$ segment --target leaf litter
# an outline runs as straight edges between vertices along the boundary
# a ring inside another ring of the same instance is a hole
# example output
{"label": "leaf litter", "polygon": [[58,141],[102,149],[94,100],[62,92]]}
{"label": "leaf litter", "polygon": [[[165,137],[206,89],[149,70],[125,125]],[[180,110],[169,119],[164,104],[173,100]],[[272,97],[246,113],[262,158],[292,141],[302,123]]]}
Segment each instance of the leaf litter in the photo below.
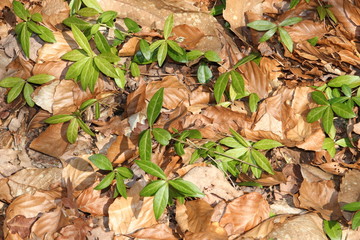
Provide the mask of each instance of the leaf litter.
{"label": "leaf litter", "polygon": [[[358,41],[359,3],[342,0],[326,1],[337,23],[330,16],[319,22],[315,1],[301,1],[293,8],[288,7],[291,1],[266,0],[262,1],[227,0],[223,13],[215,17],[208,13],[212,8],[221,6],[221,1],[203,0],[169,1],[97,0],[103,11],[112,10],[118,12],[115,23],[125,28],[124,18],[134,19],[143,29],[127,41],[117,53],[125,63],[140,49],[139,40],[145,36],[147,41],[159,36],[168,15],[173,14],[175,21],[170,40],[178,41],[185,50],[215,51],[220,57],[219,65],[208,64],[216,77],[206,84],[199,84],[196,78],[196,71],[191,68],[199,62],[189,62],[186,66],[167,60],[161,68],[155,64],[140,66],[140,76],[127,76],[127,88],[120,90],[104,76],[99,76],[93,91],[83,91],[78,84],[64,78],[70,64],[60,58],[66,53],[78,47],[73,35],[62,22],[71,13],[67,1],[47,0],[43,1],[26,1],[31,13],[42,13],[44,25],[53,31],[57,43],[45,43],[37,37],[31,37],[29,59],[25,58],[12,30],[17,19],[10,11],[12,4],[8,1],[0,2],[0,74],[1,78],[14,76],[26,79],[33,75],[46,73],[55,76],[54,80],[37,88],[32,95],[37,108],[29,108],[19,99],[7,104],[5,99],[6,91],[1,87],[0,114],[0,156],[0,221],[3,225],[0,238],[9,239],[255,239],[327,239],[322,220],[335,220],[341,222],[343,239],[359,239],[359,231],[348,228],[354,213],[342,210],[345,204],[360,201],[358,149],[359,143],[359,124],[354,121],[349,129],[339,118],[335,119],[336,133],[343,138],[351,138],[354,149],[342,144],[333,157],[323,147],[326,136],[319,121],[307,123],[306,116],[310,110],[318,106],[311,98],[312,86],[320,86],[339,75],[358,74],[360,60]],[[164,97],[161,111],[153,127],[165,129],[174,133],[197,128],[202,135],[202,139],[195,139],[193,143],[199,146],[209,141],[218,141],[231,134],[232,128],[246,139],[255,142],[264,139],[276,140],[286,147],[267,150],[266,155],[275,171],[274,175],[263,173],[259,179],[244,173],[230,176],[214,166],[200,161],[192,163],[191,156],[195,150],[191,145],[184,146],[184,155],[180,156],[173,150],[150,142],[153,152],[152,161],[161,167],[169,178],[181,177],[197,186],[205,195],[203,199],[187,198],[184,204],[179,201],[168,207],[160,218],[156,219],[153,210],[153,197],[140,197],[139,193],[151,178],[133,162],[139,158],[138,142],[142,131],[148,129],[146,110],[153,95],[164,87]],[[235,68],[243,75],[246,91],[257,94],[260,100],[256,112],[250,112],[249,100],[232,99],[230,88],[228,107],[215,102],[213,80],[219,75],[230,70],[239,60],[255,51],[262,54],[261,60],[248,62]],[[88,99],[100,100],[104,107],[95,121],[93,112],[85,110],[84,115],[95,131],[94,138],[80,132],[78,141],[71,145],[66,138],[68,122],[46,126],[43,121],[53,114],[72,114]],[[116,190],[114,185],[103,191],[94,190],[102,176],[88,158],[95,153],[105,154],[114,165],[129,167],[136,177],[126,182],[128,197],[112,197]],[[258,43],[264,33],[247,27],[248,23],[257,20],[271,20],[277,24],[289,18],[299,16],[304,19],[297,24],[283,27],[292,39],[294,46],[292,54],[283,40],[275,37],[264,43]]]}

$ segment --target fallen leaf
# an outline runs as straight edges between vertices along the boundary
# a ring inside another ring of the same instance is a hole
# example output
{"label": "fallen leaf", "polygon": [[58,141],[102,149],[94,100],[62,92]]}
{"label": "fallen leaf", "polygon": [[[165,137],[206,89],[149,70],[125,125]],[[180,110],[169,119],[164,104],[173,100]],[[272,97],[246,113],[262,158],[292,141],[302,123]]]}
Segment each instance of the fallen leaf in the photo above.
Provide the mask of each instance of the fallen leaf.
{"label": "fallen leaf", "polygon": [[[360,180],[360,171],[355,169],[354,169],[345,173],[345,175],[342,179],[340,186],[340,192],[339,190],[338,200],[340,207],[341,207],[348,203],[360,201],[360,189],[358,185]],[[345,217],[349,222],[353,214],[349,212],[345,211],[342,211],[344,217]]]}
{"label": "fallen leaf", "polygon": [[178,238],[173,235],[173,230],[166,224],[158,224],[152,227],[144,228],[130,235],[133,237],[140,239],[162,240],[177,240]]}

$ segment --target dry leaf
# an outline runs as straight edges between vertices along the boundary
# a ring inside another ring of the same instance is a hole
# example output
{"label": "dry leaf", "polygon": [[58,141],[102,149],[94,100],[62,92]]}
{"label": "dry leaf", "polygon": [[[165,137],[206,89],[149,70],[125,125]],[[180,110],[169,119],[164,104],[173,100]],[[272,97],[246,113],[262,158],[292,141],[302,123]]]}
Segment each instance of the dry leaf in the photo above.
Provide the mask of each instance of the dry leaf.
{"label": "dry leaf", "polygon": [[162,240],[175,240],[179,239],[175,237],[172,232],[173,232],[171,228],[165,224],[158,224],[152,227],[144,228],[130,235],[133,237],[141,239]]}
{"label": "dry leaf", "polygon": [[[353,170],[348,171],[342,179],[342,181],[340,187],[340,191],[338,196],[338,200],[339,204],[341,207],[348,203],[360,201],[360,190],[359,186],[360,178],[360,171],[358,170],[353,169]],[[353,214],[349,212],[343,211],[343,214],[345,218],[346,218],[349,222]]]}
{"label": "dry leaf", "polygon": [[179,40],[179,45],[187,50],[192,50],[196,48],[196,46],[199,42],[204,36],[204,34],[201,30],[196,27],[189,25],[185,24],[181,24],[176,26],[172,29],[174,41],[180,38],[182,40]]}

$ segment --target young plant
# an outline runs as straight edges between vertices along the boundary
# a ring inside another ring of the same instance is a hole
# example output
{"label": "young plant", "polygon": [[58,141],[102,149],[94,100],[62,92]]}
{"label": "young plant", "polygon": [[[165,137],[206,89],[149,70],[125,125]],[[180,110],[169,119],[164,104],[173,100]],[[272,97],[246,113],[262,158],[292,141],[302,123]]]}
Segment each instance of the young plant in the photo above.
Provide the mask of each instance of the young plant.
{"label": "young plant", "polygon": [[298,17],[294,17],[283,20],[280,24],[276,25],[276,24],[266,20],[258,20],[247,24],[247,26],[258,31],[266,31],[264,35],[260,38],[259,42],[264,42],[268,40],[277,32],[278,32],[280,37],[280,41],[285,45],[287,49],[291,52],[293,51],[293,42],[289,34],[283,27],[293,25],[302,21],[302,18]]}
{"label": "young plant", "polygon": [[342,209],[346,211],[355,212],[355,213],[352,218],[352,229],[355,230],[360,226],[360,202],[354,202],[347,204],[342,207]]}
{"label": "young plant", "polygon": [[342,231],[340,223],[337,223],[339,222],[333,220],[331,221],[324,220],[323,223],[323,227],[324,231],[326,234],[330,239],[331,240],[341,240],[342,238]]}
{"label": "young plant", "polygon": [[154,137],[156,141],[165,146],[169,144],[169,142],[172,138],[170,133],[166,130],[161,128],[153,128],[153,125],[160,113],[162,106],[163,100],[164,88],[160,88],[153,96],[150,100],[147,109],[147,117],[148,123],[150,128],[142,132],[140,136],[139,143],[139,149],[140,159],[144,161],[150,161],[152,153],[152,137]]}
{"label": "young plant", "polygon": [[153,42],[150,46],[150,51],[157,56],[157,59],[159,66],[162,66],[166,58],[166,57],[170,51],[168,50],[174,50],[177,54],[182,55],[184,54],[184,51],[175,41],[167,39],[169,38],[172,31],[174,21],[172,13],[165,21],[163,32],[164,39]]}
{"label": "young plant", "polygon": [[0,81],[0,87],[8,88],[12,88],[11,89],[8,93],[7,98],[7,103],[10,103],[16,99],[20,94],[22,91],[25,100],[27,104],[31,107],[35,105],[31,97],[31,95],[34,91],[32,84],[40,85],[48,82],[54,79],[55,77],[50,75],[44,74],[39,74],[31,77],[25,80],[21,78],[17,77],[9,77],[5,78]]}
{"label": "young plant", "polygon": [[234,176],[239,175],[238,166],[240,166],[243,173],[248,173],[249,167],[256,178],[260,177],[263,170],[271,174],[274,173],[269,161],[259,150],[269,150],[278,147],[283,146],[282,144],[274,140],[268,139],[264,139],[257,142],[256,143],[245,140],[242,136],[232,129],[230,129],[233,137],[224,137],[219,143],[229,148],[225,152],[222,147],[213,142],[208,142],[194,152],[191,159],[191,163],[200,157],[206,158],[208,156],[214,159],[217,167],[225,172],[230,172]]}
{"label": "young plant", "polygon": [[[206,61],[202,60],[198,68],[197,75],[198,81],[203,84],[208,82],[212,77],[213,76],[211,71],[206,62]],[[206,53],[201,52],[201,51],[196,50],[194,51],[191,52],[193,53],[196,51],[197,51],[197,54],[194,54],[190,55],[192,57],[195,57],[196,55],[196,59],[202,56],[204,56],[206,60],[210,62],[214,62],[216,63],[221,61],[221,59],[215,51],[210,50],[205,52]],[[189,55],[187,54],[188,57]]]}
{"label": "young plant", "polygon": [[16,15],[24,21],[18,24],[17,24],[15,28],[15,32],[20,43],[23,51],[27,58],[30,54],[30,38],[33,33],[37,34],[43,41],[51,43],[57,42],[51,30],[39,24],[42,22],[42,15],[39,13],[30,14],[29,10],[25,9],[24,5],[21,2],[14,0],[12,4],[13,4],[13,10]]}
{"label": "young plant", "polygon": [[65,79],[73,79],[76,81],[80,80],[81,86],[84,91],[88,88],[93,92],[100,72],[109,77],[116,79],[122,79],[121,81],[125,81],[124,74],[121,69],[116,68],[113,64],[119,61],[120,59],[113,51],[106,39],[99,31],[95,33],[94,38],[95,43],[97,48],[100,52],[99,56],[93,52],[89,43],[85,36],[76,25],[72,25],[72,30],[75,40],[81,48],[73,50],[65,54],[61,57],[63,60],[67,60],[76,62],[70,66],[66,74]]}
{"label": "young plant", "polygon": [[[291,0],[290,5],[290,9],[296,7],[301,0]],[[311,1],[309,0],[305,0],[306,3],[309,3]]]}
{"label": "young plant", "polygon": [[[327,98],[324,93],[320,91],[315,91],[311,93],[312,98],[315,102],[322,106],[311,109],[307,116],[307,121],[311,123],[321,119],[322,125],[326,133],[333,139],[335,136],[335,128],[333,123],[334,113],[340,117],[347,119],[353,118],[357,115],[353,112],[354,102],[358,105],[360,104],[360,92],[358,92],[357,96],[352,96],[352,88],[358,87],[360,84],[360,77],[356,76],[344,75],[345,76],[340,76],[333,79],[326,86],[321,88],[325,90]],[[328,87],[336,87],[333,89]],[[338,88],[342,88],[340,92]],[[343,97],[341,93],[345,95]]]}
{"label": "young plant", "polygon": [[113,197],[115,198],[119,195],[123,196],[125,199],[127,198],[126,185],[124,184],[124,180],[133,178],[133,174],[132,170],[125,167],[118,167],[114,169],[110,160],[105,156],[101,154],[95,154],[91,156],[90,155],[89,159],[93,164],[101,170],[103,170],[109,172],[102,180],[94,189],[97,190],[101,190],[106,188],[110,186],[115,178],[116,182],[116,186]]}
{"label": "young plant", "polygon": [[[82,4],[83,4],[87,7],[86,8],[82,8],[89,12],[93,12],[96,11],[96,13],[102,13],[103,11],[97,0],[71,0],[69,4],[70,10],[70,14],[71,16],[78,12],[82,9],[80,9]],[[92,14],[91,16],[93,16]]]}
{"label": "young plant", "polygon": [[70,121],[66,133],[67,139],[71,144],[75,143],[78,136],[79,127],[80,128],[85,132],[91,136],[95,136],[95,135],[82,119],[82,115],[87,108],[91,106],[95,106],[95,118],[99,118],[100,112],[100,105],[97,99],[89,99],[81,104],[80,108],[76,111],[71,114],[65,114],[55,115],[46,119],[44,122],[50,124],[54,124],[68,122]]}
{"label": "young plant", "polygon": [[159,180],[152,181],[144,187],[140,193],[141,196],[145,197],[154,196],[153,203],[153,209],[156,220],[160,217],[164,211],[167,205],[173,205],[173,199],[176,199],[182,203],[186,197],[204,197],[204,195],[197,186],[190,182],[180,178],[169,180],[166,176],[164,172],[159,166],[154,163],[150,161],[142,160],[136,160],[135,163],[143,170],[147,173],[159,178]]}
{"label": "young plant", "polygon": [[323,5],[316,6],[318,7],[316,8],[320,19],[322,21],[324,20],[326,16],[330,18],[334,23],[337,23],[337,19],[333,13],[330,9],[330,8],[334,6],[330,5],[326,4],[328,5],[321,6]]}

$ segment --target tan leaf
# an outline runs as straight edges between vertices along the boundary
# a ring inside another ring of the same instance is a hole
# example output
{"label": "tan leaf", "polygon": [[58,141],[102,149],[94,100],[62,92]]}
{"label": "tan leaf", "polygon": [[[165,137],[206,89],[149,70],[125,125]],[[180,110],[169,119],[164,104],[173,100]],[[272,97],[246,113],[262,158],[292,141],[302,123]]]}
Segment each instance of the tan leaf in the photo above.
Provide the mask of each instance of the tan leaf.
{"label": "tan leaf", "polygon": [[238,234],[242,233],[252,228],[269,217],[270,208],[266,200],[262,196],[262,195],[256,192],[254,192],[242,196],[232,201],[227,205],[226,210],[223,216],[220,221],[220,226],[224,227],[229,235]]}
{"label": "tan leaf", "polygon": [[121,164],[122,163],[131,158],[135,154],[136,150],[136,143],[134,142],[129,138],[123,135],[120,136],[119,135],[111,145],[108,150],[107,155],[108,158],[115,163]]}
{"label": "tan leaf", "polygon": [[179,239],[175,237],[172,233],[172,229],[166,224],[158,224],[156,225],[151,227],[140,229],[142,230],[137,231],[130,236],[141,239],[161,240],[175,240]]}
{"label": "tan leaf", "polygon": [[54,30],[61,29],[63,20],[65,20],[69,15],[70,10],[68,5],[67,2],[65,2],[61,0],[44,0],[43,2],[42,0],[43,9],[42,7],[41,13],[43,17],[43,23]]}
{"label": "tan leaf", "polygon": [[136,52],[140,49],[139,44],[140,38],[136,37],[132,37],[127,41],[119,51],[118,55],[122,57],[130,56],[134,56]]}
{"label": "tan leaf", "polygon": [[328,162],[330,163],[326,163],[319,165],[320,168],[325,171],[332,174],[343,176],[347,170],[347,169],[341,166],[340,163],[336,162]]}
{"label": "tan leaf", "polygon": [[297,216],[284,222],[281,226],[277,228],[265,237],[268,239],[275,238],[297,240],[311,239],[314,240],[324,240],[328,239],[324,233],[322,225],[323,221],[318,215],[314,213],[303,215]]}
{"label": "tan leaf", "polygon": [[20,237],[25,239],[26,238],[30,235],[30,231],[31,225],[35,222],[37,218],[36,217],[30,218],[26,218],[22,215],[17,215],[6,224],[9,229],[9,231],[13,234],[17,233]]}
{"label": "tan leaf", "polygon": [[29,147],[34,150],[47,154],[54,157],[58,157],[62,155],[65,151],[67,147],[69,144],[67,140],[66,139],[66,129],[64,125],[65,124],[59,123],[61,124],[55,124],[51,125],[43,132],[36,138],[31,142]]}
{"label": "tan leaf", "polygon": [[207,230],[206,232],[200,232],[196,233],[188,232],[185,234],[186,240],[210,240],[208,239],[215,240],[228,240],[229,238],[224,228],[220,227],[218,222],[212,222],[210,226]]}
{"label": "tan leaf", "polygon": [[35,103],[43,109],[51,113],[52,113],[52,109],[54,100],[54,96],[56,88],[60,82],[60,80],[54,80],[49,84],[43,85],[37,88],[36,89],[32,95],[32,98]]}
{"label": "tan leaf", "polygon": [[[330,9],[333,13],[337,19],[340,24],[344,27],[347,33],[347,35],[352,41],[357,34],[356,35],[356,30],[357,26],[353,22],[351,18],[347,14],[348,11],[345,11],[344,6],[346,1],[340,0],[329,0],[328,3],[329,4],[333,6]],[[354,8],[356,7],[352,4],[347,4],[346,9],[346,10],[350,8]]]}
{"label": "tan leaf", "polygon": [[87,223],[83,219],[79,218],[75,219],[74,218],[73,224],[63,227],[60,231],[60,236],[55,239],[59,240],[71,240],[82,239],[86,239],[86,236],[91,229]]}
{"label": "tan leaf", "polygon": [[49,61],[41,63],[36,63],[33,69],[33,73],[34,75],[39,74],[47,74],[51,75],[55,77],[55,79],[64,79],[68,68],[70,66],[71,62],[63,61]]}
{"label": "tan leaf", "polygon": [[311,20],[304,20],[300,22],[291,26],[284,27],[288,32],[291,38],[294,42],[300,42],[305,41],[312,38],[317,37],[320,39],[328,32],[325,25],[321,22],[315,22]]}
{"label": "tan leaf", "polygon": [[[360,178],[360,171],[355,169],[354,169],[345,173],[345,175],[342,179],[340,186],[340,191],[338,197],[339,204],[341,207],[348,203],[360,201],[360,190],[359,186]],[[353,214],[349,212],[343,211],[343,214],[345,218],[349,221],[351,218]]]}
{"label": "tan leaf", "polygon": [[132,233],[140,228],[144,228],[149,227],[157,223],[153,211],[153,198],[151,197],[140,198],[139,193],[146,184],[144,181],[137,181],[131,188],[128,192],[128,196],[126,200],[124,197],[116,198],[114,202],[110,205],[109,210],[109,228],[117,234],[127,234]]}
{"label": "tan leaf", "polygon": [[184,39],[183,40],[179,42],[179,45],[184,48],[188,50],[192,50],[196,48],[196,46],[199,42],[205,35],[201,31],[201,30],[196,27],[194,27],[190,25],[185,24],[181,24],[176,26],[175,26],[172,31],[174,35],[174,39],[180,38]]}
{"label": "tan leaf", "polygon": [[300,196],[298,198],[300,202],[300,207],[307,209],[314,209],[320,212],[323,218],[327,220],[337,220],[341,215],[340,208],[339,204],[337,200],[338,196],[338,192],[335,190],[335,186],[333,181],[329,180],[325,180],[318,182],[309,182],[306,180],[304,180],[301,185],[299,192]]}

